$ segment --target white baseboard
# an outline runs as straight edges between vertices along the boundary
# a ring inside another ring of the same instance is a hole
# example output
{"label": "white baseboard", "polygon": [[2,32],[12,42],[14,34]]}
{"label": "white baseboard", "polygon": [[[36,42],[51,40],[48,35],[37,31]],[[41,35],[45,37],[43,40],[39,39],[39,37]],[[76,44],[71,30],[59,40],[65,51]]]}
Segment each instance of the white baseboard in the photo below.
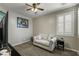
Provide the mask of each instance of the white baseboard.
{"label": "white baseboard", "polygon": [[70,50],[76,52],[77,52],[78,56],[79,55],[79,51],[74,49],[66,48],[65,46],[65,49]]}
{"label": "white baseboard", "polygon": [[26,41],[17,43],[12,45],[13,46],[14,46],[27,42],[31,41],[29,40]]}

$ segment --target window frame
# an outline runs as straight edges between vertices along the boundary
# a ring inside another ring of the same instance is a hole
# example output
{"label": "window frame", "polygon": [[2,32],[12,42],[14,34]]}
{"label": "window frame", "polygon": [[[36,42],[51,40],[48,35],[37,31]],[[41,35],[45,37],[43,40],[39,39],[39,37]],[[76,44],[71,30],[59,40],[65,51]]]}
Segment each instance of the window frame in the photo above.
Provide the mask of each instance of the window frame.
{"label": "window frame", "polygon": [[[67,12],[59,14],[56,15],[56,20],[57,18],[56,22],[57,22],[58,18],[58,16],[63,16],[64,17],[63,20],[64,20],[63,25],[63,32],[62,36],[74,36],[74,11],[70,11],[68,12]],[[71,27],[72,31],[71,29],[71,34],[67,34],[65,31],[65,16],[68,14],[72,15],[71,16],[71,20],[72,18],[71,23]],[[62,35],[57,33],[58,32],[57,29],[58,31],[57,25],[56,23],[56,27],[57,31],[56,29],[56,34],[58,35]]]}

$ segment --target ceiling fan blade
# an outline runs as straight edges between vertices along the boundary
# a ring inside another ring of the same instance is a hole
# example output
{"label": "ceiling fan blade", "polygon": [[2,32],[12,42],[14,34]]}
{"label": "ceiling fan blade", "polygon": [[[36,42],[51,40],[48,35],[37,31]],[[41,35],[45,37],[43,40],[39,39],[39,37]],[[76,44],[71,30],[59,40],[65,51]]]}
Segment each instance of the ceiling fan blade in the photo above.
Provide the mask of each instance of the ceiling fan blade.
{"label": "ceiling fan blade", "polygon": [[24,4],[31,7],[32,7],[32,6],[28,4]]}
{"label": "ceiling fan blade", "polygon": [[40,3],[37,3],[37,5],[40,5]]}
{"label": "ceiling fan blade", "polygon": [[44,11],[44,9],[40,8],[36,8],[42,11]]}
{"label": "ceiling fan blade", "polygon": [[31,10],[31,8],[25,10],[27,10],[27,11]]}

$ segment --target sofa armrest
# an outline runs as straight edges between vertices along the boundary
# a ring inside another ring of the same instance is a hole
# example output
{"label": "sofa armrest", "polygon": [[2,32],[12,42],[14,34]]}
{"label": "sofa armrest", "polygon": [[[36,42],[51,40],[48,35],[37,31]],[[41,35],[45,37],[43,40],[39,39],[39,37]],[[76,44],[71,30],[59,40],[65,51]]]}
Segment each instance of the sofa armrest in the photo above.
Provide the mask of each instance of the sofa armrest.
{"label": "sofa armrest", "polygon": [[49,43],[49,48],[53,51],[56,46],[56,43],[51,40]]}
{"label": "sofa armrest", "polygon": [[36,36],[34,36],[33,39],[33,41],[38,40],[36,39],[40,39]]}
{"label": "sofa armrest", "polygon": [[49,46],[50,48],[53,44],[53,41],[50,40],[49,42]]}
{"label": "sofa armrest", "polygon": [[49,45],[50,49],[52,49],[53,50],[56,46],[56,40],[57,42],[56,38],[54,38],[49,41]]}

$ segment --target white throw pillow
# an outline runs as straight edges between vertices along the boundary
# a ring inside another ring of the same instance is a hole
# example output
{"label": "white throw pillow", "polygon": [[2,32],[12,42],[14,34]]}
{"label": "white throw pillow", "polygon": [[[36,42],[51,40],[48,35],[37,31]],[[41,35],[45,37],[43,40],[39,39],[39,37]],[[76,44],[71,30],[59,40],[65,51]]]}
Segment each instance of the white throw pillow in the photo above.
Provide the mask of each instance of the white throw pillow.
{"label": "white throw pillow", "polygon": [[54,41],[52,42],[56,42],[57,38],[56,37],[52,37],[54,38],[50,40]]}
{"label": "white throw pillow", "polygon": [[49,40],[53,39],[53,35],[49,34],[48,39]]}
{"label": "white throw pillow", "polygon": [[47,40],[48,38],[48,34],[41,34],[42,39],[43,39]]}
{"label": "white throw pillow", "polygon": [[38,35],[38,39],[42,39],[41,35]]}

